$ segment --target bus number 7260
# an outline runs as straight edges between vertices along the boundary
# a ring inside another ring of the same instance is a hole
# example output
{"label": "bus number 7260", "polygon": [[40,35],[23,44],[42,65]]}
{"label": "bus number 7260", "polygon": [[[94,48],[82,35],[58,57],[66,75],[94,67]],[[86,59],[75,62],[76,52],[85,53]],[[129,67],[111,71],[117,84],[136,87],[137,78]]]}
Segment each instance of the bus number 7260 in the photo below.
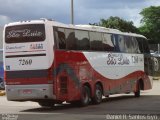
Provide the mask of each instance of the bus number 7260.
{"label": "bus number 7260", "polygon": [[32,63],[32,59],[19,59],[19,65],[31,65]]}

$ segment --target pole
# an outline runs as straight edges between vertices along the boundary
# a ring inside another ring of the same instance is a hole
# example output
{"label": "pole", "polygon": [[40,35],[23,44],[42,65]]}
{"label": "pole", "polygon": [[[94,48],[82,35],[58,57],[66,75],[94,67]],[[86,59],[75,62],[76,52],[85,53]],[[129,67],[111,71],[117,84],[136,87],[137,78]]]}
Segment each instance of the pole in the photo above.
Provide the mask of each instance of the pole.
{"label": "pole", "polygon": [[71,24],[74,24],[74,5],[73,0],[71,0]]}

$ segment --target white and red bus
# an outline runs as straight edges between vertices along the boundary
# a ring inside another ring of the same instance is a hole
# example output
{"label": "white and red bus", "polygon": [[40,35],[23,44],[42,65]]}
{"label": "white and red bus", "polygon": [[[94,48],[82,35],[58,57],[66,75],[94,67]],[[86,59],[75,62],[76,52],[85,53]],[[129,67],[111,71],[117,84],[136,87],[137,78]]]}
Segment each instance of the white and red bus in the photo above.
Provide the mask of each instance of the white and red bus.
{"label": "white and red bus", "polygon": [[42,19],[42,20],[25,21],[12,23],[5,25],[4,34],[4,62],[6,89],[7,99],[11,101],[35,101],[44,106],[52,106],[56,103],[61,103],[65,101],[73,103],[77,101],[83,105],[88,105],[91,101],[96,104],[101,103],[102,99],[102,95],[107,96],[114,94],[127,93],[134,92],[136,97],[140,97],[140,90],[147,90],[152,88],[152,82],[149,76],[151,73],[152,68],[150,54],[146,38],[141,35],[130,33],[125,33],[115,29],[109,29],[101,27],[86,25],[67,25],[54,21]]}

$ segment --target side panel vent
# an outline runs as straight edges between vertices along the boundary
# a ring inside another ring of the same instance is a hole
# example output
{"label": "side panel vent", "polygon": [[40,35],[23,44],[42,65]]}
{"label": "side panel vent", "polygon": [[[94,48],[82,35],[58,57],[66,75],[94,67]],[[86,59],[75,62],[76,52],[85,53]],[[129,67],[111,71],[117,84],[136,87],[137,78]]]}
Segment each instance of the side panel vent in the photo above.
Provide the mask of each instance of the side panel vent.
{"label": "side panel vent", "polygon": [[68,93],[67,82],[68,84],[67,80],[68,82],[67,77],[68,76],[61,76],[60,79],[60,93],[63,94],[67,94]]}

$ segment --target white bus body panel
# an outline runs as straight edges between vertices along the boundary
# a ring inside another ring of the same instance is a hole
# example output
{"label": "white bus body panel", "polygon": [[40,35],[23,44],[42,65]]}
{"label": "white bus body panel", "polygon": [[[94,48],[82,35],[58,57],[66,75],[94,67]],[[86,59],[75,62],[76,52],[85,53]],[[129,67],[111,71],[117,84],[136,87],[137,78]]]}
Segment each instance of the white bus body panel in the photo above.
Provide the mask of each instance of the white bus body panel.
{"label": "white bus body panel", "polygon": [[[46,38],[44,41],[19,43],[13,43],[15,44],[9,43],[11,44],[5,43],[5,38],[4,41],[4,53],[5,57],[4,62],[4,67],[5,71],[14,71],[33,70],[43,70],[48,69],[52,66],[54,59],[54,53],[53,49],[54,43],[53,29],[52,24],[51,26],[49,22],[29,22],[27,23],[21,23],[9,24],[12,26],[16,25],[33,24],[41,24],[43,23],[45,26],[45,34]],[[35,84],[29,85],[25,84],[27,85],[6,85],[6,89],[7,99],[10,100],[34,100],[32,101],[39,99],[56,99],[56,97],[53,93],[53,84]],[[20,60],[24,60],[22,59],[27,60],[31,59],[33,64],[29,65],[22,65],[20,64]],[[31,47],[35,45],[38,45],[43,46],[38,48]],[[22,55],[27,55],[29,56],[21,57],[17,57]],[[38,55],[39,54],[47,54],[45,55],[40,56],[35,56]],[[34,53],[35,54],[37,55],[34,56]],[[7,57],[8,55],[8,59]]]}
{"label": "white bus body panel", "polygon": [[139,71],[144,71],[144,56],[141,54],[134,54],[116,53],[108,53],[102,52],[104,53],[96,52],[83,52],[83,53],[91,65],[98,73],[102,75],[106,78],[116,80],[116,79],[120,79],[134,72]]}
{"label": "white bus body panel", "polygon": [[[7,56],[10,57],[10,58],[5,58],[4,64],[5,65],[4,67],[5,71],[10,71],[27,70],[31,70],[46,69],[50,68],[51,64],[52,65],[54,57],[53,50],[54,43],[53,36],[53,31],[51,25],[49,28],[48,24],[45,24],[45,30],[46,38],[44,41],[38,42],[31,42],[19,43],[9,44],[5,43],[4,46],[5,57]],[[32,60],[32,64],[30,65],[22,65],[20,64],[20,60],[30,60],[30,59]],[[20,56],[21,55],[28,55],[28,56],[28,57],[17,57]],[[32,46],[41,46],[42,47],[36,48],[32,47]],[[47,54],[45,55],[40,56],[35,56],[39,54]],[[16,57],[12,57],[12,59],[11,56],[18,56]],[[32,54],[33,55],[36,54],[33,58]],[[30,58],[29,55],[31,55],[31,57]],[[30,23],[33,24],[35,23]]]}

